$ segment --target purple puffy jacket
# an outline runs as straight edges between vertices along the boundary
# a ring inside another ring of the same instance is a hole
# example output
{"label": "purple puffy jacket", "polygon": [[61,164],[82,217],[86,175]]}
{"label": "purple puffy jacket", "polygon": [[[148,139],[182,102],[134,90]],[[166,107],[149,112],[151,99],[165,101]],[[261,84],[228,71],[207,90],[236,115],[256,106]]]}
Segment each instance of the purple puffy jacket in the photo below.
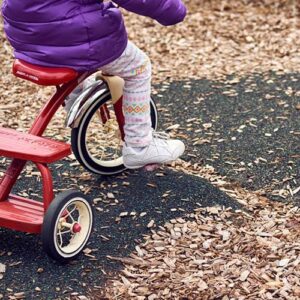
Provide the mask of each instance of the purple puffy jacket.
{"label": "purple puffy jacket", "polygon": [[[47,66],[65,66],[73,68],[79,71],[95,70],[119,57],[127,46],[127,36],[121,12],[110,2],[103,3],[98,0],[3,0],[2,11],[4,19],[4,27],[7,37],[14,49],[15,57],[35,64]],[[132,12],[153,18],[163,25],[172,25],[182,21],[186,13],[186,9],[181,0],[114,0],[116,4]]]}

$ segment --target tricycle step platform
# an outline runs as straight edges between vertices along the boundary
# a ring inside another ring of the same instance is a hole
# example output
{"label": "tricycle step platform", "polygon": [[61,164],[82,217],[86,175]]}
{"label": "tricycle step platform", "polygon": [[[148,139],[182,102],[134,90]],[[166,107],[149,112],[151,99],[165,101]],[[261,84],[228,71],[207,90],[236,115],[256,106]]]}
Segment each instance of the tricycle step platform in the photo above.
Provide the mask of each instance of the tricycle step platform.
{"label": "tricycle step platform", "polygon": [[0,202],[0,226],[17,230],[25,232],[36,233],[40,233],[44,217],[44,210],[43,203],[11,194],[10,194],[7,200]]}
{"label": "tricycle step platform", "polygon": [[58,160],[72,153],[70,145],[62,142],[56,141],[50,139],[16,131],[12,129],[0,127],[0,156],[4,156],[24,160],[29,160],[34,162],[43,163],[50,163]]}

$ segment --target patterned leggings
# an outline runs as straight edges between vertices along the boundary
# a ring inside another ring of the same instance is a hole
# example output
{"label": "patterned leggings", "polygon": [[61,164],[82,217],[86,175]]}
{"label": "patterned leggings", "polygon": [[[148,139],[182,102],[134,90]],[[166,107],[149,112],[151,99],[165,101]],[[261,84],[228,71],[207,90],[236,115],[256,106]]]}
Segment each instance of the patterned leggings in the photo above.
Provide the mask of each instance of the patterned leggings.
{"label": "patterned leggings", "polygon": [[150,101],[151,79],[151,64],[149,59],[146,54],[131,42],[129,40],[127,47],[119,58],[101,68],[102,72],[112,75],[116,75],[124,79],[125,83],[123,94],[123,109],[125,120],[125,124],[124,128],[125,134],[125,141],[128,147],[143,147],[148,145],[152,139],[152,134],[150,112]]}

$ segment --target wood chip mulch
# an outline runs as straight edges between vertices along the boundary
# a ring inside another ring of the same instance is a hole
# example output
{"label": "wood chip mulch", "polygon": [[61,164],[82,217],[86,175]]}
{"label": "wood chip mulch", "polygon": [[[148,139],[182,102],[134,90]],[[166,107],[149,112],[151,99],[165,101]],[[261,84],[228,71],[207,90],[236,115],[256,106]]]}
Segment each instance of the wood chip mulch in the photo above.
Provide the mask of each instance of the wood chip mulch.
{"label": "wood chip mulch", "polygon": [[153,63],[154,81],[162,81],[169,79],[179,79],[184,80],[204,78],[217,79],[232,74],[242,75],[257,72],[271,71],[284,72],[298,71],[300,66],[299,48],[300,44],[299,38],[300,30],[299,21],[300,1],[294,0],[184,0],[188,8],[188,13],[184,22],[173,27],[163,27],[151,20],[131,14],[126,14],[126,23],[129,29],[129,38],[148,53]]}
{"label": "wood chip mulch", "polygon": [[[174,27],[164,27],[149,19],[124,11],[126,25],[128,29],[129,38],[150,55],[153,66],[153,82],[158,83],[168,80],[186,80],[203,78],[218,79],[231,74],[239,76],[254,72],[263,72],[271,70],[282,72],[296,71],[300,69],[299,40],[300,29],[298,20],[299,16],[299,3],[295,0],[245,0],[241,1],[229,0],[186,0],[188,14],[184,22]],[[2,46],[0,50],[1,63],[0,76],[0,126],[6,126],[26,130],[32,122],[32,116],[36,115],[41,106],[53,91],[51,87],[42,88],[31,83],[14,77],[11,73],[13,58],[13,52],[4,35],[2,20],[0,16],[0,39]],[[58,130],[62,136],[66,134],[61,121],[65,115],[60,110],[53,121],[49,135],[57,136]],[[153,88],[153,94],[158,93]]]}
{"label": "wood chip mulch", "polygon": [[109,299],[222,299],[300,299],[300,261],[299,250],[300,208],[280,203],[270,203],[265,197],[249,195],[247,211],[235,211],[219,207],[199,208],[184,218],[173,219],[147,236],[143,244],[136,246],[136,251],[126,258],[110,257],[111,259],[120,261],[125,265],[119,277],[109,282],[105,292],[100,295]]}

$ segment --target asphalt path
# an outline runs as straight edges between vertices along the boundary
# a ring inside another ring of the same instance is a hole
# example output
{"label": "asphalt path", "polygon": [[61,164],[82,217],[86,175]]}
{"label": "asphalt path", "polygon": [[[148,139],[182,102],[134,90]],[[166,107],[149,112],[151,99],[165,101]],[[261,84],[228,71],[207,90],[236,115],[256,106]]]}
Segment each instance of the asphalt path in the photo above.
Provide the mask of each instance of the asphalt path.
{"label": "asphalt path", "polygon": [[[238,206],[232,199],[205,180],[166,169],[150,173],[142,171],[128,172],[121,176],[107,178],[94,176],[90,177],[77,167],[70,167],[69,162],[64,162],[57,170],[54,164],[55,187],[62,189],[74,189],[89,190],[88,194],[91,198],[96,199],[96,211],[95,228],[87,247],[90,251],[87,255],[80,255],[78,259],[66,266],[62,266],[47,257],[42,249],[39,236],[26,234],[0,228],[0,262],[6,265],[7,269],[0,281],[0,293],[6,299],[16,293],[24,292],[25,299],[67,299],[73,295],[88,295],[95,286],[99,287],[113,274],[122,267],[122,263],[111,260],[107,256],[126,257],[143,238],[143,234],[149,234],[151,229],[154,229],[175,217],[184,216],[195,208],[217,205],[228,207],[238,208]],[[20,192],[25,191],[33,195],[40,194],[38,182],[33,178],[23,177],[16,189]],[[146,227],[152,219],[155,225],[150,228]],[[129,216],[119,217],[127,212]],[[109,193],[113,193],[113,197]]]}
{"label": "asphalt path", "polygon": [[[232,77],[225,82],[202,80],[189,81],[185,83],[175,82],[160,89],[159,94],[156,98],[161,105],[161,122],[164,128],[175,125],[177,135],[183,137],[187,146],[185,160],[204,165],[208,164],[214,167],[216,172],[250,190],[263,190],[271,199],[286,200],[290,198],[280,196],[280,190],[287,189],[296,190],[300,185],[300,74],[276,75],[272,73],[261,75],[255,75],[239,79]],[[293,197],[293,201],[299,201],[300,192]]]}

